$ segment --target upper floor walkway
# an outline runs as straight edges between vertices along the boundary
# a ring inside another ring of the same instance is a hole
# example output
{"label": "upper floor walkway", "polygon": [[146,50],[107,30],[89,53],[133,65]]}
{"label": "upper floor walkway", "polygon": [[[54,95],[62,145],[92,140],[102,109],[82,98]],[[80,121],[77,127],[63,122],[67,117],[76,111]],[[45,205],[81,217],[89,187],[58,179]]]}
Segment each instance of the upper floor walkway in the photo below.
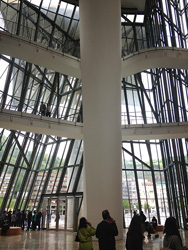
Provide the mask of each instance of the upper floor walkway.
{"label": "upper floor walkway", "polygon": [[[79,122],[68,121],[60,119],[37,115],[19,112],[10,110],[2,109],[0,111],[0,127],[3,128],[13,130],[17,130],[36,133],[41,134],[52,135],[62,137],[77,139],[83,139],[83,130],[84,124]],[[144,140],[163,139],[188,138],[188,122],[180,122],[178,123],[173,123],[151,124],[142,124],[122,125],[122,141],[129,140]]]}
{"label": "upper floor walkway", "polygon": [[[65,54],[35,42],[30,41],[24,38],[6,32],[0,31],[0,53],[17,58],[48,68],[66,75],[69,75],[81,79],[81,61],[77,58]],[[57,118],[52,118],[9,110],[1,110],[0,115],[0,127],[5,128],[45,134],[78,139],[83,139],[83,128],[84,124],[76,122],[61,120]],[[122,59],[122,77],[132,75],[147,69],[160,67],[165,68],[185,69],[188,70],[188,50],[186,49],[167,47],[157,47],[137,52]],[[152,124],[124,125],[122,127],[122,140],[141,140],[158,139],[181,138],[187,138],[188,126],[188,122],[180,122],[178,123]]]}
{"label": "upper floor walkway", "polygon": [[[36,42],[30,41],[26,39],[19,36],[13,35],[7,32],[0,31],[0,54],[4,54],[13,57],[24,60],[31,63],[36,64],[63,74],[75,77],[81,79],[81,60],[77,58],[45,46]],[[156,68],[165,68],[184,69],[188,70],[188,49],[169,47],[156,47],[154,48],[146,49],[132,54],[127,56],[122,59],[122,78],[127,76],[132,75],[147,69]]]}

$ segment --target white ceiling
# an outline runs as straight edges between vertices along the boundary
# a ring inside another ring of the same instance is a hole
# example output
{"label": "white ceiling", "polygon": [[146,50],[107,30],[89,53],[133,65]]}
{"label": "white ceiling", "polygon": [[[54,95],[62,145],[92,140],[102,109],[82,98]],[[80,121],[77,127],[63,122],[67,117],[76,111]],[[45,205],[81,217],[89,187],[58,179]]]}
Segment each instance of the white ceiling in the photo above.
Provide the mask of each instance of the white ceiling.
{"label": "white ceiling", "polygon": [[142,13],[145,9],[145,4],[146,0],[121,0],[121,4],[122,8],[137,8],[139,12],[140,10]]}
{"label": "white ceiling", "polygon": [[[145,8],[145,4],[146,0],[121,0],[121,7],[124,8],[134,9],[138,9],[139,12],[144,12]],[[70,2],[68,3],[79,5],[79,0],[66,0],[66,2]],[[117,0],[113,0],[115,1]]]}

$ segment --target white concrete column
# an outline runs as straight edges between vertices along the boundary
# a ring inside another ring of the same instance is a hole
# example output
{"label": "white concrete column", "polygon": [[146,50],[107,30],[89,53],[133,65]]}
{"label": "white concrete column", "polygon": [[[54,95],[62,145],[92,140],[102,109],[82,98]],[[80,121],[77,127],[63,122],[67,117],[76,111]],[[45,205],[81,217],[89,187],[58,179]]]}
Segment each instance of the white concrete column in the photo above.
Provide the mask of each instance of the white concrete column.
{"label": "white concrete column", "polygon": [[119,238],[122,238],[123,219],[122,212],[122,182],[121,159],[121,31],[120,27],[121,15],[121,4],[120,0],[79,0],[80,12],[80,28],[81,50],[81,75],[83,86],[83,101],[84,133],[84,203],[85,215],[95,227],[102,219],[101,213],[103,209],[108,209],[116,221],[119,229]]}
{"label": "white concrete column", "polygon": [[73,215],[74,209],[74,198],[72,197],[67,197],[67,205],[66,203],[67,207],[67,229],[73,229],[74,225],[74,220],[72,219],[74,219]]}

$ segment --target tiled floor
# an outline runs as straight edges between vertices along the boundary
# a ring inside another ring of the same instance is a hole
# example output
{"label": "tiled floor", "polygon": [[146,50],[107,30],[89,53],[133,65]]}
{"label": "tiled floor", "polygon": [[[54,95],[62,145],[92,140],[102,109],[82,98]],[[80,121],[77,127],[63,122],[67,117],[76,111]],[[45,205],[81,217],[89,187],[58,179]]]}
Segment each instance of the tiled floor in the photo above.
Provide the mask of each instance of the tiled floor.
{"label": "tiled floor", "polygon": [[[75,234],[76,233],[61,231],[50,230],[48,231],[44,230],[42,231],[38,231],[30,232],[24,231],[21,235],[17,236],[0,236],[0,249],[9,250],[66,250],[78,250],[78,243],[74,242]],[[156,239],[152,239],[148,241],[146,236],[143,246],[144,250],[159,250],[162,245],[163,235],[164,234],[160,233],[160,237]],[[116,241],[116,250],[125,250],[125,236],[124,239]],[[184,245],[188,245],[188,231],[181,231],[181,233]],[[93,240],[94,250],[98,250],[98,244],[97,240]],[[126,234],[126,229],[124,232],[124,237]]]}

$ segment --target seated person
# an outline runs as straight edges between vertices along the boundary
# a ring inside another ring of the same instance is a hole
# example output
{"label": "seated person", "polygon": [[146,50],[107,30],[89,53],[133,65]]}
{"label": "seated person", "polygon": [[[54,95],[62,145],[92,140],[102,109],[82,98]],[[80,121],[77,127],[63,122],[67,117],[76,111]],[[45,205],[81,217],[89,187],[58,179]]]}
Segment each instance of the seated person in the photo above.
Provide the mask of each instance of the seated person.
{"label": "seated person", "polygon": [[8,228],[9,230],[9,225],[7,217],[6,219],[4,219],[2,223],[1,234],[2,236],[6,236],[7,232]]}
{"label": "seated person", "polygon": [[150,222],[146,222],[145,225],[146,230],[148,233],[148,238],[151,238],[151,234],[155,234],[156,232],[156,230],[155,230]]}
{"label": "seated person", "polygon": [[157,224],[157,220],[155,216],[153,216],[152,221],[153,228],[156,229],[158,222]]}

